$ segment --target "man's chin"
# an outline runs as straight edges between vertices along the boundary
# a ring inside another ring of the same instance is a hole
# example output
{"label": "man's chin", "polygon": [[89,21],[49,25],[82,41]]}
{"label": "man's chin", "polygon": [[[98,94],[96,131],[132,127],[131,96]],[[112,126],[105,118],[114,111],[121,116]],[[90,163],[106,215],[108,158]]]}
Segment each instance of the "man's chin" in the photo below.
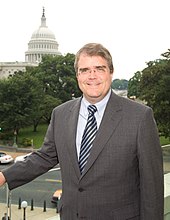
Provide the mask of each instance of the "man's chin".
{"label": "man's chin", "polygon": [[91,94],[87,96],[86,97],[86,98],[89,102],[94,103],[99,102],[102,98],[100,94],[96,94],[92,95]]}

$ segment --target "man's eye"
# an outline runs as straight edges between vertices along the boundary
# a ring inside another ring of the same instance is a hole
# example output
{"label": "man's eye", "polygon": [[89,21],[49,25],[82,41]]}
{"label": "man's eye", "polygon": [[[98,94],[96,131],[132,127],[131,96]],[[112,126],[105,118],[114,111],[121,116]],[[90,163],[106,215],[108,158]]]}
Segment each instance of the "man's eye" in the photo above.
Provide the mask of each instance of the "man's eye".
{"label": "man's eye", "polygon": [[89,69],[87,68],[82,68],[84,69],[80,69],[79,72],[82,73],[88,73],[89,71]]}
{"label": "man's eye", "polygon": [[99,72],[104,72],[105,70],[105,68],[103,67],[98,67],[97,70]]}
{"label": "man's eye", "polygon": [[89,69],[85,68],[81,70],[82,73],[85,72],[89,71],[87,70]]}

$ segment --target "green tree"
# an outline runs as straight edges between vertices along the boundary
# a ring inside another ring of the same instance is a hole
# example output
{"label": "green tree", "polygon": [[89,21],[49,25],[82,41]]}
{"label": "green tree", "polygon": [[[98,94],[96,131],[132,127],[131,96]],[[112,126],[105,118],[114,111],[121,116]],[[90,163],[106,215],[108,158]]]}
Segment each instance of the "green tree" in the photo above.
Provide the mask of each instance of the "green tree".
{"label": "green tree", "polygon": [[74,57],[76,57],[72,54],[66,54],[68,55],[62,56],[62,55],[54,57],[48,56],[47,55],[43,57],[42,61],[39,66],[36,75],[42,83],[44,88],[45,93],[52,96],[57,98],[63,102],[70,100],[73,96],[74,95],[75,97],[80,96],[81,93],[77,85],[76,75],[74,69]]}
{"label": "green tree", "polygon": [[142,71],[142,75],[140,83],[140,99],[145,100],[150,107],[152,107],[154,112],[155,118],[158,124],[159,130],[161,134],[165,135],[165,137],[170,137],[170,85],[170,61],[166,59],[162,59],[164,60],[159,60],[153,61],[148,63],[148,67],[146,68]]}
{"label": "green tree", "polygon": [[129,81],[128,86],[128,92],[127,96],[130,97],[134,97],[138,98],[140,95],[140,84],[141,76],[142,76],[140,71],[137,71],[134,75]]}
{"label": "green tree", "polygon": [[116,79],[114,80],[113,81],[111,86],[113,89],[120,90],[127,90],[128,86],[128,80],[122,79]]}
{"label": "green tree", "polygon": [[0,113],[0,117],[1,121],[0,126],[7,130],[16,131],[14,132],[18,133],[20,128],[28,125],[33,124],[33,130],[36,131],[38,124],[43,120],[49,123],[52,109],[56,106],[64,102],[73,98],[82,95],[77,85],[76,75],[74,69],[74,54],[68,54],[64,56],[58,56],[54,57],[50,56],[44,56],[42,61],[38,67],[31,67],[27,68],[26,72],[17,72],[5,80],[0,80],[0,102],[1,106]]}
{"label": "green tree", "polygon": [[0,114],[1,123],[6,130],[12,130],[18,133],[20,128],[31,124],[33,112],[37,109],[43,98],[43,88],[37,79],[29,74],[28,73],[18,72],[11,76],[7,79],[5,80],[1,80],[0,83],[1,92],[0,101],[1,105]]}
{"label": "green tree", "polygon": [[61,100],[57,98],[54,98],[54,97],[47,94],[46,94],[44,98],[44,102],[42,106],[42,109],[41,109],[43,112],[42,116],[43,120],[49,124],[51,117],[52,110],[57,106],[61,104]]}

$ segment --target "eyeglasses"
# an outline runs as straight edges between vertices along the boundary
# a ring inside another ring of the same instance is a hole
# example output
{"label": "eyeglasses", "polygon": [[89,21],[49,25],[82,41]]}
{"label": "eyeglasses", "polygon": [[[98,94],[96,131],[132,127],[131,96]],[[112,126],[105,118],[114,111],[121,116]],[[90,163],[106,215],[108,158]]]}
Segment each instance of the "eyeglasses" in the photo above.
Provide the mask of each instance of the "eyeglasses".
{"label": "eyeglasses", "polygon": [[87,75],[91,73],[92,72],[99,73],[97,74],[102,74],[106,72],[106,66],[102,65],[103,66],[96,66],[92,68],[87,68],[89,67],[85,68],[79,68],[78,73],[79,74],[83,75]]}

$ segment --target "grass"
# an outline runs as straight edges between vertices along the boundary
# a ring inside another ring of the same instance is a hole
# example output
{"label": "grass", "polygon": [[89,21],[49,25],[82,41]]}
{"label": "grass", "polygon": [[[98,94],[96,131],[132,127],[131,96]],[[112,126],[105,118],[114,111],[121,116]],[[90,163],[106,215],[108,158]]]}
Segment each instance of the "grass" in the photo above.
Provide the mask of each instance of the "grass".
{"label": "grass", "polygon": [[169,144],[170,144],[170,138],[165,138],[164,136],[160,136],[160,140],[161,146],[163,146]]}
{"label": "grass", "polygon": [[[33,141],[34,148],[38,149],[39,148],[40,148],[43,142],[44,138],[48,125],[46,124],[40,124],[37,129],[37,132],[33,132],[33,128],[32,126],[30,127],[25,128],[20,130],[20,132],[18,138],[18,143],[21,143],[22,142],[24,138],[32,139]],[[161,146],[165,145],[170,144],[170,138],[166,138],[162,136],[160,138]]]}
{"label": "grass", "polygon": [[29,139],[33,140],[33,145],[35,149],[36,147],[36,149],[40,148],[43,142],[44,138],[48,125],[46,124],[42,124],[37,127],[37,131],[35,132],[33,132],[33,127],[31,126],[20,130],[18,137],[18,143],[22,143],[23,141],[23,139]]}
{"label": "grass", "polygon": [[[166,138],[162,136],[160,138],[161,146],[169,145],[169,146],[165,147],[162,147],[162,152],[164,157],[167,157],[165,156],[170,157],[170,143],[170,138]],[[165,158],[164,159],[165,161]]]}

